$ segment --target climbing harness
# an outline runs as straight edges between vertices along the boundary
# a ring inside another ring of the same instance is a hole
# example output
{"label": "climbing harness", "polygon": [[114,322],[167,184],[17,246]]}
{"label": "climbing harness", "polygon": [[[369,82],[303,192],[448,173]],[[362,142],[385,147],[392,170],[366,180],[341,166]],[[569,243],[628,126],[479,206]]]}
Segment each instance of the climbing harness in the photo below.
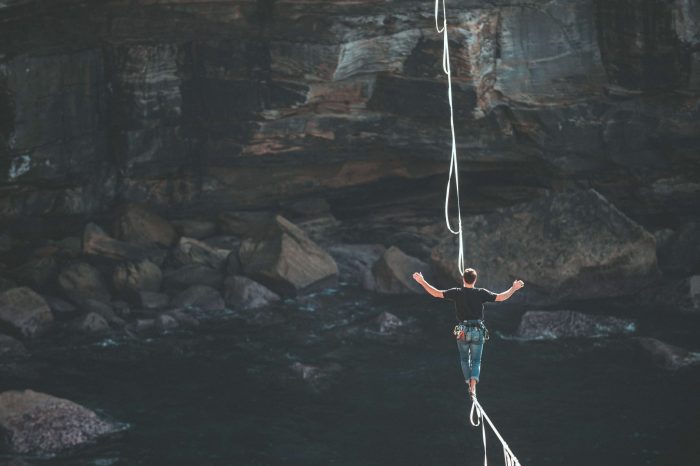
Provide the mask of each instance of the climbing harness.
{"label": "climbing harness", "polygon": [[466,339],[466,333],[469,328],[477,328],[483,333],[484,340],[488,340],[490,338],[488,329],[482,321],[478,323],[462,323],[455,325],[453,330],[453,334],[457,340],[462,340],[462,341]]}
{"label": "climbing harness", "polygon": [[[458,268],[460,276],[464,268],[464,259],[461,209],[459,191],[459,174],[454,119],[448,33],[445,0],[435,0],[435,25],[437,32],[443,36],[443,51],[442,64],[443,70],[447,76],[448,86],[448,100],[450,111],[451,145],[451,157],[449,173],[445,197],[445,219],[448,230],[453,234],[458,236],[459,245],[458,260]],[[471,400],[473,402],[469,416],[471,424],[477,428],[481,424],[484,449],[484,466],[488,465],[486,445],[486,433],[485,422],[487,422],[502,444],[506,466],[522,466],[518,460],[487,415],[474,395]],[[456,197],[457,211],[457,230],[453,228],[449,215],[450,194],[453,178]],[[456,338],[465,338],[466,325],[460,324],[452,331]],[[440,12],[442,12],[442,26],[440,26]]]}

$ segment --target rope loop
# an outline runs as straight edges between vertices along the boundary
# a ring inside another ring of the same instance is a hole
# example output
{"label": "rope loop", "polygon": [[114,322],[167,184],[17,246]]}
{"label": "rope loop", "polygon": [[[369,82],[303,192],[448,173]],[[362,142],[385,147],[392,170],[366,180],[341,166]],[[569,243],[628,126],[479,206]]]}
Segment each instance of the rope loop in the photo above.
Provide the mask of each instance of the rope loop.
{"label": "rope loop", "polygon": [[[451,156],[449,172],[445,195],[445,203],[444,207],[445,221],[449,232],[458,236],[459,248],[457,265],[459,275],[463,274],[464,268],[463,233],[461,214],[461,208],[459,188],[459,173],[455,131],[452,87],[447,19],[445,0],[435,0],[435,23],[437,32],[443,34],[443,49],[442,64],[443,70],[447,77],[448,83],[448,100],[450,111],[451,147]],[[457,229],[453,228],[449,215],[450,197],[453,179],[454,179],[454,185],[458,216]],[[442,4],[442,27],[440,27],[440,4]]]}

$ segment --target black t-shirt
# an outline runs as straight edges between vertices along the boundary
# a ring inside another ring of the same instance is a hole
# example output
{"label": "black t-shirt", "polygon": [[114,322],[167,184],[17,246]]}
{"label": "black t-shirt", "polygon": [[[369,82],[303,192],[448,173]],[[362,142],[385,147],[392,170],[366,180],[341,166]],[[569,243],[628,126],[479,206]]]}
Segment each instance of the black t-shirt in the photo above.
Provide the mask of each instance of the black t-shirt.
{"label": "black t-shirt", "polygon": [[459,321],[483,319],[483,312],[484,308],[483,303],[488,302],[495,302],[497,294],[482,288],[472,288],[462,287],[460,288],[453,288],[446,290],[443,294],[444,298],[455,302],[456,317]]}

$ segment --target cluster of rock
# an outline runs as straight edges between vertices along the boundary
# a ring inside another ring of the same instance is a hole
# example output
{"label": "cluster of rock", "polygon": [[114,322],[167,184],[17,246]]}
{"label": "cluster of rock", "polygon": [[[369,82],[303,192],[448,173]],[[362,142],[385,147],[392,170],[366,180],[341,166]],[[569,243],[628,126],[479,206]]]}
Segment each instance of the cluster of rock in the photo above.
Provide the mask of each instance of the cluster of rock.
{"label": "cluster of rock", "polygon": [[123,430],[127,426],[100,417],[93,411],[68,400],[31,390],[17,391],[13,390],[0,393],[0,431],[4,432],[0,439],[2,451],[20,454],[47,455],[72,447],[95,441],[100,438]]}

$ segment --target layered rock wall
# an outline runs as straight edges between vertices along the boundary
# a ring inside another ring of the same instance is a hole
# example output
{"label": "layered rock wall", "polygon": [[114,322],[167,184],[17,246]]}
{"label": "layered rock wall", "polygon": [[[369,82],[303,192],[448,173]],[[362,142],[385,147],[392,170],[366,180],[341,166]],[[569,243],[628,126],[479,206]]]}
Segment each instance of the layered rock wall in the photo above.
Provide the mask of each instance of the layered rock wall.
{"label": "layered rock wall", "polygon": [[[430,1],[344,2],[274,0],[99,2],[3,1],[0,12],[0,213],[7,220],[96,215],[123,201],[146,202],[176,216],[191,211],[271,207],[284,200],[319,194],[337,203],[359,191],[400,198],[406,191],[386,192],[385,180],[406,179],[402,189],[422,193],[431,206],[439,196],[431,180],[446,173],[449,145],[445,79],[441,69],[442,39],[435,32]],[[481,212],[525,200],[544,191],[593,186],[636,220],[660,226],[673,226],[691,214],[700,189],[697,149],[700,138],[700,44],[698,26],[700,11],[692,0],[629,0],[617,2],[586,0],[491,2],[471,0],[448,4],[458,143],[465,179],[474,188],[470,211]]]}

